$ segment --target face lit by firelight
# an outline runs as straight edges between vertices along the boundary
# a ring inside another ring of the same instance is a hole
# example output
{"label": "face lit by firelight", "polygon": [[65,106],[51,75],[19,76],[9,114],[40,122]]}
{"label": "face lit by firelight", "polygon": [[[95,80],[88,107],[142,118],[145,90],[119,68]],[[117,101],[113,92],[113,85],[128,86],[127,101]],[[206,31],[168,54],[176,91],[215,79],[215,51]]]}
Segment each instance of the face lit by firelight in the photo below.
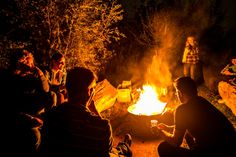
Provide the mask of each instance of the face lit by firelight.
{"label": "face lit by firelight", "polygon": [[18,62],[21,64],[25,65],[26,66],[30,69],[33,69],[35,65],[34,64],[34,58],[32,54],[33,53],[27,52],[29,51],[24,51],[24,55],[20,58]]}
{"label": "face lit by firelight", "polygon": [[235,58],[231,60],[232,64],[236,65],[236,58]]}
{"label": "face lit by firelight", "polygon": [[187,38],[186,45],[189,45],[194,46],[196,43],[195,38],[191,36],[190,36]]}
{"label": "face lit by firelight", "polygon": [[182,94],[177,88],[175,88],[176,92],[175,90],[175,94],[180,102],[183,103],[183,99]]}
{"label": "face lit by firelight", "polygon": [[53,68],[57,70],[63,70],[65,66],[65,58],[63,57],[57,60],[53,60],[52,62],[53,64]]}

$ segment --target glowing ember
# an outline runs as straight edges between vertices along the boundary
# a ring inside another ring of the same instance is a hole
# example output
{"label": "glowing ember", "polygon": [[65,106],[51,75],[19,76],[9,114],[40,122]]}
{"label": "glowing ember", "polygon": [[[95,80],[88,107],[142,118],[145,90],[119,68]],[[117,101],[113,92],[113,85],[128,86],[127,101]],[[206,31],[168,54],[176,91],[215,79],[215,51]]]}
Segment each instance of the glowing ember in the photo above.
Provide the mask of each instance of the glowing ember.
{"label": "glowing ember", "polygon": [[[128,108],[128,112],[129,112],[136,115],[156,115],[162,113],[166,105],[166,103],[165,102],[161,102],[158,98],[159,98],[158,92],[157,94],[156,90],[157,92],[156,88],[149,85],[145,85],[144,84],[143,89],[140,94],[140,96],[136,104],[132,105]],[[166,90],[161,90],[161,91],[165,92],[160,94],[166,94]]]}

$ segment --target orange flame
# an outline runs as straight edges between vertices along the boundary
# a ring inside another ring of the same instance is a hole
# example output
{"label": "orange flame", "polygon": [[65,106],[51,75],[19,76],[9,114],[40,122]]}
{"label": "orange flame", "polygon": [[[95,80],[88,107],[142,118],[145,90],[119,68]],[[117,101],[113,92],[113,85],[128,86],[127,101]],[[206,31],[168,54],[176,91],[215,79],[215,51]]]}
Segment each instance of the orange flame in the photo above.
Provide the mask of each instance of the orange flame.
{"label": "orange flame", "polygon": [[161,93],[160,94],[166,94],[166,89],[162,88],[161,88],[158,90],[156,90],[156,88],[150,85],[145,85],[144,84],[143,89],[140,94],[140,96],[136,104],[132,105],[128,108],[128,112],[129,112],[136,115],[148,115],[148,116],[152,115],[156,115],[162,113],[167,103],[166,102],[162,102],[157,98],[159,98],[159,93],[155,92],[157,91]]}

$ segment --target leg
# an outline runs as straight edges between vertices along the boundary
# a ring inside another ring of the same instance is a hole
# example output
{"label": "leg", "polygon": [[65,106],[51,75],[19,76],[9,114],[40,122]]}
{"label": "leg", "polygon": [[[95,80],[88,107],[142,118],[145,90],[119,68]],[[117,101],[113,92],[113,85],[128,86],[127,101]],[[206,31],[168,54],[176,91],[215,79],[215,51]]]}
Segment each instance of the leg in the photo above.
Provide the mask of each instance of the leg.
{"label": "leg", "polygon": [[158,149],[158,151],[159,157],[190,157],[190,150],[184,148],[171,146],[171,145],[166,142],[161,142],[163,143],[160,143],[157,149]]}
{"label": "leg", "polygon": [[190,64],[188,63],[184,63],[183,68],[183,72],[184,76],[190,76]]}
{"label": "leg", "polygon": [[51,96],[51,102],[49,108],[55,107],[57,104],[57,98],[58,100],[57,95],[55,92],[52,91],[50,92]]}
{"label": "leg", "polygon": [[67,92],[65,88],[64,90],[59,92],[58,94],[57,92],[57,105],[59,105],[67,101]]}
{"label": "leg", "polygon": [[59,105],[63,103],[65,101],[64,96],[62,93],[58,93],[57,96],[57,105]]}
{"label": "leg", "polygon": [[34,150],[35,149],[37,151],[41,143],[41,134],[39,129],[41,128],[37,127],[34,127],[33,129],[32,127],[32,132],[34,136],[35,137],[31,137],[33,138],[33,143],[35,146]]}
{"label": "leg", "polygon": [[190,74],[191,78],[195,81],[197,81],[198,77],[198,67],[197,69],[198,65],[196,64],[191,64],[190,67]]}

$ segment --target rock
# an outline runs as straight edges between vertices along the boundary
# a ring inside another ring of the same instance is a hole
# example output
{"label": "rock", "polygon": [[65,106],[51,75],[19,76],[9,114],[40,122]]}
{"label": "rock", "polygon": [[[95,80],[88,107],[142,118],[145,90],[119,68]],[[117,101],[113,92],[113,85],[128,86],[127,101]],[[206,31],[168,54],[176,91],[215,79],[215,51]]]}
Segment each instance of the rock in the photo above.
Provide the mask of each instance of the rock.
{"label": "rock", "polygon": [[230,108],[235,116],[236,116],[236,86],[234,86],[229,83],[224,81],[220,81],[218,85],[218,91],[220,95],[226,106]]}

